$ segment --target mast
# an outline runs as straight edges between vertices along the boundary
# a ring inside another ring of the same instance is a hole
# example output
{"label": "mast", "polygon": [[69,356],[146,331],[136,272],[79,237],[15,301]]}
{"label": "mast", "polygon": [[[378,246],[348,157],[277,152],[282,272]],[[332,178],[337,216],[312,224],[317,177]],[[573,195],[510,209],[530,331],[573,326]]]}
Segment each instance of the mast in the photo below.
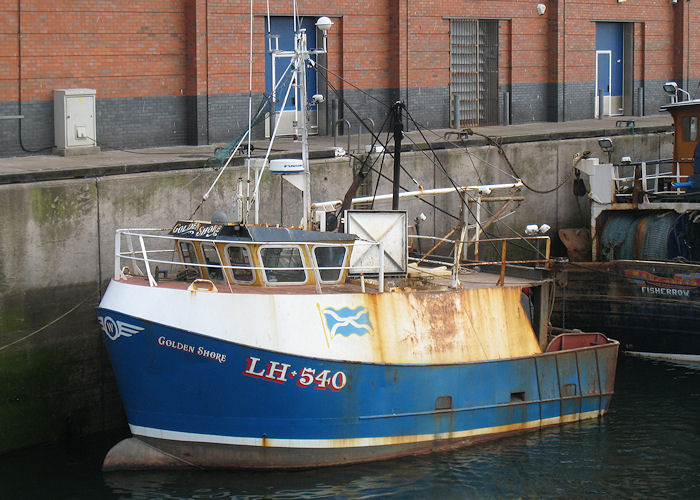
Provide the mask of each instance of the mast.
{"label": "mast", "polygon": [[401,144],[403,135],[402,113],[403,103],[397,101],[392,107],[393,118],[394,122],[394,159],[393,182],[392,210],[398,210],[399,206],[400,167]]}
{"label": "mast", "polygon": [[302,198],[303,211],[302,226],[308,230],[312,230],[310,191],[311,187],[309,161],[308,132],[307,123],[307,114],[308,110],[307,95],[306,66],[309,59],[309,53],[307,47],[307,38],[305,29],[300,29],[296,38],[297,50],[295,51],[298,58],[296,67],[297,75],[297,80],[300,85],[301,121],[302,155],[302,160],[304,171]]}

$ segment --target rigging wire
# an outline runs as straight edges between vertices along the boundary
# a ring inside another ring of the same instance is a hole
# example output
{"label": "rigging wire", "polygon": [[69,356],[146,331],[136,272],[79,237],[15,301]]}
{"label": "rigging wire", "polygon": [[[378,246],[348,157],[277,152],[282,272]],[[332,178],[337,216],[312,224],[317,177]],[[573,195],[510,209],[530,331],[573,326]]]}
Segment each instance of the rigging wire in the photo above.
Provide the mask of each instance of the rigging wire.
{"label": "rigging wire", "polygon": [[[345,105],[352,113],[367,131],[374,136],[373,132],[369,128],[359,116],[352,106],[345,101],[336,87],[329,82],[328,85],[338,98],[341,105]],[[364,91],[341,76],[335,73],[330,70],[319,65],[325,70],[356,89],[368,97],[374,100],[390,111],[391,107],[376,98],[370,94]],[[449,175],[432,148],[430,146],[430,151],[432,152],[436,162],[442,171],[447,177],[455,189],[457,188],[455,182]],[[416,127],[426,144],[430,144],[421,129],[425,128],[414,119],[408,110],[406,110],[407,116]],[[468,210],[472,212],[462,194],[463,193],[457,192],[462,202],[466,205]],[[509,228],[515,235],[522,236],[518,232],[511,228]],[[487,213],[490,213],[487,207],[484,207]],[[411,136],[405,136],[410,139]],[[402,168],[403,172],[407,170]],[[480,227],[482,225],[477,221]],[[430,158],[426,153],[426,157]],[[392,156],[391,153],[386,153]],[[473,213],[472,216],[476,219]],[[385,150],[386,152],[386,143]]]}
{"label": "rigging wire", "polygon": [[[459,217],[455,216],[454,214],[450,213],[434,204],[426,199],[416,195],[416,198],[439,212],[456,220],[459,220]],[[393,182],[393,179],[384,174],[377,170],[373,167],[371,167],[371,170],[378,174],[382,178],[389,182]],[[358,160],[359,161],[363,161],[363,159],[349,152],[348,155]],[[404,191],[409,191],[403,186],[398,186]],[[376,196],[376,192],[375,190],[374,196]],[[386,155],[380,155],[383,157]],[[372,202],[373,207],[374,202]]]}
{"label": "rigging wire", "polygon": [[[565,179],[564,179],[553,188],[546,190],[540,190],[529,185],[522,179],[512,165],[507,155],[499,142],[487,135],[475,132],[471,129],[464,129],[468,134],[483,137],[492,145],[498,149],[499,153],[503,157],[513,176],[521,180],[524,186],[529,190],[539,194],[547,194],[561,188],[569,179],[575,170],[575,165]],[[323,69],[352,87],[389,110],[390,106],[350,82],[338,74],[333,72],[327,68],[323,67]],[[428,130],[437,137],[442,137],[433,130],[423,126],[413,119],[413,123],[418,127]],[[349,108],[352,107],[339,95],[339,100]],[[461,148],[462,146],[452,141],[447,141],[448,144]],[[479,158],[479,160],[496,169],[497,167]],[[476,172],[480,182],[481,182],[480,176],[478,170],[474,167]],[[360,119],[363,126],[367,127]],[[469,153],[471,158],[472,153]]]}
{"label": "rigging wire", "polygon": [[[434,150],[431,146],[429,150],[433,153],[434,163],[438,165],[443,173],[449,180],[463,204],[468,210],[479,227],[481,232],[488,235],[492,233],[486,231],[480,221],[478,221],[469,204],[462,193],[457,190],[458,187],[454,181],[440,161]],[[337,88],[328,81],[329,86],[336,95],[341,103],[347,107],[355,117],[373,137],[376,142],[378,138],[364,122],[359,116],[352,106],[345,102]],[[407,118],[416,126],[426,144],[431,145],[421,130],[422,125],[417,122],[406,109]],[[422,201],[426,203],[436,210],[457,220],[461,219],[431,203],[418,197]],[[519,238],[523,235],[506,223],[502,224]],[[535,245],[524,239],[523,241],[530,246],[532,250],[538,250]],[[495,252],[499,252],[494,242],[488,242]],[[493,213],[487,206],[483,207],[487,214],[493,215]],[[386,147],[385,143],[385,153],[393,157]],[[381,174],[379,175],[392,182],[385,175]],[[468,192],[467,195],[470,199],[475,200]],[[406,187],[400,186],[402,190],[407,191]],[[390,109],[390,107],[382,103],[382,105]],[[402,166],[402,170],[410,175]],[[345,81],[342,77],[335,75]],[[416,180],[411,176],[412,180]],[[369,96],[366,92],[365,94]],[[426,153],[424,153],[429,158]]]}
{"label": "rigging wire", "polygon": [[[282,110],[285,107],[291,90],[296,84],[296,75],[295,75],[296,69],[299,63],[294,56],[290,62],[285,71],[292,80],[291,80],[282,103]],[[256,181],[252,196],[249,197],[246,212],[245,218],[247,221],[247,216],[254,204],[257,203],[260,183],[262,179],[262,170],[261,170],[256,180]],[[266,151],[263,163],[263,168],[267,162],[274,142],[271,140]],[[275,128],[271,133],[271,137],[275,137],[280,123],[280,121],[276,119]],[[288,72],[293,65],[295,67],[295,71]],[[257,204],[256,207],[256,224],[257,222]],[[280,82],[283,81],[281,77]],[[279,86],[277,85],[275,89]]]}
{"label": "rigging wire", "polygon": [[[252,86],[253,64],[253,0],[250,0],[250,28],[249,51],[249,87],[248,110],[248,131],[252,130]],[[251,149],[251,135],[249,132],[248,137],[248,142],[247,155],[250,159]]]}
{"label": "rigging wire", "polygon": [[[435,164],[439,166],[440,169],[455,189],[456,191],[458,187],[453,178],[449,174],[423,133],[421,127],[408,110],[406,110],[407,116],[416,127],[422,138],[429,147],[435,159]],[[463,193],[457,191],[458,194],[463,204],[472,216],[481,231],[485,233],[485,229],[474,213],[463,195],[464,194],[473,201],[476,199],[467,192]],[[512,231],[518,236],[522,236],[521,234],[513,230],[509,225],[505,224],[506,227]],[[494,242],[489,242],[494,251],[499,252]],[[526,242],[535,250],[535,246],[531,244],[528,240],[523,240]],[[487,213],[493,215],[488,209],[487,207],[483,207]]]}

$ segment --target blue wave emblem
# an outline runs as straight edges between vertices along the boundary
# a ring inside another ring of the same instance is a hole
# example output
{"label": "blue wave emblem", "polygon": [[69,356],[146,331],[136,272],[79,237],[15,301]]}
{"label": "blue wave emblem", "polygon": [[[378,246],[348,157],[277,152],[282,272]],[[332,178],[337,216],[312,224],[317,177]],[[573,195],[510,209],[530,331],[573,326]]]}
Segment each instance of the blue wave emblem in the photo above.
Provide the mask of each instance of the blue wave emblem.
{"label": "blue wave emblem", "polygon": [[346,307],[340,309],[336,309],[329,307],[325,308],[322,312],[329,330],[331,338],[337,335],[341,335],[347,337],[354,334],[360,336],[368,335],[373,335],[373,328],[369,318],[369,314],[366,308],[361,305],[353,309]]}

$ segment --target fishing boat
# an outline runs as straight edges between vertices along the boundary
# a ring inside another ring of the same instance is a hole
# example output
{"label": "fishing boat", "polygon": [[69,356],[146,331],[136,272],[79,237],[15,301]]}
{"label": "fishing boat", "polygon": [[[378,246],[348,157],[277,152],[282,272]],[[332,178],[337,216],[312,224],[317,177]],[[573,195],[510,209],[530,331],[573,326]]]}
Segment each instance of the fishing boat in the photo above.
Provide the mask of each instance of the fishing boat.
{"label": "fishing boat", "polygon": [[[598,333],[562,332],[550,339],[546,330],[547,274],[512,276],[505,256],[509,239],[498,240],[499,259],[479,259],[480,273],[463,258],[465,248],[488,244],[478,236],[501,210],[470,227],[460,222],[453,239],[420,236],[438,243],[420,256],[414,250],[406,212],[398,209],[399,200],[408,196],[433,197],[446,192],[459,197],[465,210],[478,205],[486,215],[488,202],[511,203],[522,186],[521,182],[406,192],[393,189],[391,210],[354,209],[366,199],[354,197],[352,188],[344,199],[312,204],[309,198],[308,136],[301,110],[301,159],[261,160],[254,185],[258,186],[262,167],[281,174],[302,190],[303,217],[299,227],[276,227],[248,221],[245,208],[256,205],[240,184],[234,189],[239,211],[231,222],[220,212],[208,220],[183,219],[164,230],[125,229],[116,231],[114,274],[96,312],[116,378],[132,436],[116,444],[104,459],[104,470],[151,468],[301,468],[353,463],[444,450],[535,429],[599,417],[607,411],[613,394],[618,343]],[[303,91],[309,52],[303,30],[297,32],[291,67]],[[394,162],[398,172],[402,132],[395,127]],[[533,296],[543,298],[535,308],[523,308],[523,300]],[[396,102],[394,126],[400,128],[402,104]],[[439,255],[438,246],[451,246],[452,254]]]}
{"label": "fishing boat", "polygon": [[[626,156],[620,164],[600,164],[597,158],[581,159],[577,166],[590,180],[591,229],[560,229],[560,237],[567,247],[570,260],[559,283],[552,320],[556,326],[575,325],[579,328],[605,332],[618,339],[624,352],[631,355],[695,362],[700,361],[700,331],[696,322],[700,315],[700,150],[698,146],[698,121],[700,117],[700,100],[674,100],[660,109],[671,113],[674,129],[673,158],[637,162]],[[600,141],[603,148],[611,148],[611,140],[606,137]],[[666,85],[674,95],[675,84],[671,82]]]}

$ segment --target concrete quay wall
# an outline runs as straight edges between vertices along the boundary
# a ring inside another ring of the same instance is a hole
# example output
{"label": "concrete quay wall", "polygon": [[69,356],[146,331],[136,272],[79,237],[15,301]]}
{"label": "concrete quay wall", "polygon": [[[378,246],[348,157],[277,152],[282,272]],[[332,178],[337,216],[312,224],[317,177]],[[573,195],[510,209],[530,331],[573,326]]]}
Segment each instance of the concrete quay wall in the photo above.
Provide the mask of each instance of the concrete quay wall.
{"label": "concrete quay wall", "polygon": [[[0,367],[0,452],[92,433],[124,428],[125,418],[94,310],[113,271],[114,236],[116,228],[146,228],[169,227],[178,219],[187,219],[195,210],[217,173],[207,168],[186,169],[0,185]],[[443,168],[457,184],[486,184],[511,182],[513,176],[496,147],[481,146],[438,150],[441,168],[424,152],[402,153],[402,163],[423,188],[450,186]],[[561,183],[571,171],[573,154],[585,151],[600,152],[596,138],[578,138],[556,141],[545,140],[508,144],[502,147],[520,177],[531,187],[545,191]],[[558,228],[586,226],[589,215],[587,199],[573,196],[572,175],[557,190],[543,195],[524,189],[525,200],[516,214],[507,219],[508,226],[522,231],[527,224],[550,224],[554,236]],[[300,220],[301,195],[292,185],[272,174],[263,174],[260,222],[272,224],[296,224]],[[347,158],[329,158],[312,161],[312,200],[341,199],[352,180],[352,166]],[[428,217],[421,227],[421,234],[446,235],[457,221],[444,215],[439,209],[458,215],[460,202],[454,194],[434,201],[439,210],[416,200],[402,204],[411,222],[420,211]],[[617,136],[615,160],[622,154],[630,154],[636,159],[671,157],[671,133],[655,133]],[[244,167],[229,168],[195,218],[207,221],[215,210],[229,211],[238,177],[245,176]],[[404,173],[401,184],[410,191],[418,187]],[[386,159],[382,172],[390,176],[392,160]],[[378,193],[390,192],[388,181],[381,181]],[[503,225],[493,231],[511,237]],[[374,208],[391,208],[387,203]]]}

